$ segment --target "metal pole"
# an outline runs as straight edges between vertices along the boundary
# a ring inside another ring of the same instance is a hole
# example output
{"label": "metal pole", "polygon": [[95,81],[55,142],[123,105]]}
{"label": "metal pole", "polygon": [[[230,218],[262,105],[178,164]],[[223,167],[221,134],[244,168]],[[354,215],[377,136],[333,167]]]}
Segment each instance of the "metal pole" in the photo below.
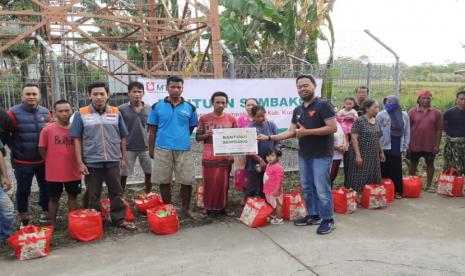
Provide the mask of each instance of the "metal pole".
{"label": "metal pole", "polygon": [[373,67],[371,63],[368,63],[367,66],[367,86],[369,90],[370,91],[371,91],[371,87],[372,73],[372,67]]}
{"label": "metal pole", "polygon": [[231,79],[235,79],[235,62],[234,57],[231,51],[225,44],[223,41],[220,41],[220,45],[224,52],[228,57],[229,69],[228,67],[229,73],[229,78]]}
{"label": "metal pole", "polygon": [[54,100],[57,101],[61,99],[61,97],[58,72],[58,65],[57,56],[54,52],[53,49],[40,35],[36,34],[35,37],[38,41],[50,54],[52,58],[53,67],[54,75]]}
{"label": "metal pole", "polygon": [[314,68],[312,64],[306,60],[295,56],[290,54],[287,54],[288,57],[292,58],[308,65],[310,65],[312,72],[313,75],[314,73]]}
{"label": "metal pole", "polygon": [[395,59],[396,59],[395,74],[395,91],[397,96],[399,96],[400,88],[400,59],[396,52],[395,52],[388,46],[384,43],[377,37],[371,33],[368,29],[365,29],[364,32],[366,33],[377,42],[387,50],[394,55]]}

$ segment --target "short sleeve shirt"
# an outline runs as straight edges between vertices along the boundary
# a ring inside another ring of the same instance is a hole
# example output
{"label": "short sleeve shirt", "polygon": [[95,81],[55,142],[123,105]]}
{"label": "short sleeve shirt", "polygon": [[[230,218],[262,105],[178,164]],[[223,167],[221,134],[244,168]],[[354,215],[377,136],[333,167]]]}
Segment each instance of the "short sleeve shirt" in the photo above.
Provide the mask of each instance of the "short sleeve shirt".
{"label": "short sleeve shirt", "polygon": [[[262,126],[258,125],[254,122],[248,126],[251,128],[257,128],[257,135],[261,134],[269,136],[270,135],[274,135],[278,134],[278,130],[276,125],[274,122],[266,120]],[[270,150],[275,148],[279,145],[279,141],[259,141],[257,145],[258,150],[258,154],[262,159],[266,160],[266,155]],[[247,160],[246,169],[249,171],[254,171],[257,163],[258,162],[248,156]]]}
{"label": "short sleeve shirt", "polygon": [[121,104],[118,108],[124,119],[126,125],[128,129],[127,144],[127,150],[134,151],[143,151],[148,150],[148,137],[146,127],[147,118],[150,111],[150,106],[145,104],[141,111],[137,112],[131,107],[130,102],[122,105]]}
{"label": "short sleeve shirt", "polygon": [[38,147],[42,148],[46,148],[45,168],[46,170],[46,180],[50,182],[67,182],[79,180],[81,179],[79,168],[76,160],[74,144],[74,138],[69,135],[69,129],[63,127],[56,123],[48,125],[41,131]]}
{"label": "short sleeve shirt", "polygon": [[461,110],[456,107],[455,107],[446,111],[443,118],[444,120],[444,125],[446,133],[449,137],[465,137],[465,110]]}
{"label": "short sleeve shirt", "polygon": [[198,124],[198,116],[195,107],[182,99],[182,102],[175,106],[166,98],[153,105],[146,124],[157,127],[157,132],[155,146],[158,147],[170,150],[182,150],[186,151],[191,149],[190,136],[190,128],[196,127]]}
{"label": "short sleeve shirt", "polygon": [[[335,118],[335,112],[333,107],[330,103],[319,98],[315,98],[306,108],[303,104],[294,109],[291,123],[296,124],[299,123],[307,129],[314,129],[322,127],[326,125],[325,121]],[[305,158],[313,158],[332,157],[333,151],[333,134],[318,136],[306,136],[298,138],[299,146],[299,155]]]}
{"label": "short sleeve shirt", "polygon": [[[425,110],[422,110],[417,107],[413,107],[408,113],[410,121],[410,138],[409,149],[413,152],[433,152],[435,147],[437,143],[437,132],[442,130],[442,116],[440,111],[434,108],[430,108]],[[425,139],[426,136],[429,139]]]}

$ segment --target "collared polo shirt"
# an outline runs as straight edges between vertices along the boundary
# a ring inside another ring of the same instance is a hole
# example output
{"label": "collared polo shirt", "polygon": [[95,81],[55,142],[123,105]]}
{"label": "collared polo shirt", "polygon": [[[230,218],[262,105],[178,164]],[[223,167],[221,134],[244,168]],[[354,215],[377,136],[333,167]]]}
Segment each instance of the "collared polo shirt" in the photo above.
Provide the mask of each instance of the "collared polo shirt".
{"label": "collared polo shirt", "polygon": [[[335,118],[335,112],[333,107],[330,103],[319,98],[315,98],[306,108],[303,104],[295,108],[293,112],[292,121],[293,125],[299,123],[307,129],[314,129],[322,127],[326,125],[325,121]],[[298,138],[299,146],[299,155],[305,158],[314,158],[331,157],[333,153],[333,134],[321,136],[306,136]]]}
{"label": "collared polo shirt", "polygon": [[170,150],[191,150],[190,135],[190,128],[196,127],[198,124],[198,118],[196,108],[190,103],[181,98],[182,102],[175,106],[167,98],[161,100],[152,106],[152,110],[149,115],[147,122],[148,125],[155,126],[157,127],[157,132],[155,146],[158,147]]}

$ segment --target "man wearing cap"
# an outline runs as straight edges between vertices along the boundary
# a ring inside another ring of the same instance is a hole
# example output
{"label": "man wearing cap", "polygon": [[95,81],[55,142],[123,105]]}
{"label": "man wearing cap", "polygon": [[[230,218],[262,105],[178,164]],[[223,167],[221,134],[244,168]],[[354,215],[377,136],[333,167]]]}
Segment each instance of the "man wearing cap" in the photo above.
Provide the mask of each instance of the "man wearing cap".
{"label": "man wearing cap", "polygon": [[426,163],[427,175],[427,185],[426,190],[433,193],[437,191],[432,185],[432,181],[434,173],[434,163],[435,155],[438,153],[441,140],[442,128],[442,116],[439,110],[431,106],[432,96],[432,91],[424,89],[418,92],[417,106],[410,109],[409,114],[411,129],[409,149],[408,148],[407,156],[410,160],[410,175],[416,175],[418,163],[420,158],[423,157]]}

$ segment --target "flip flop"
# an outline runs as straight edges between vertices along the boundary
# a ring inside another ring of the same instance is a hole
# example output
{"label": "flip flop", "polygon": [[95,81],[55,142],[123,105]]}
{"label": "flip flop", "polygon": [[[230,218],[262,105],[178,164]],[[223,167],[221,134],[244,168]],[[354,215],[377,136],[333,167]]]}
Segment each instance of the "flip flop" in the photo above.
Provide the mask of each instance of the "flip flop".
{"label": "flip flop", "polygon": [[119,228],[127,229],[126,230],[134,231],[138,229],[136,225],[134,223],[126,221],[123,222],[118,225]]}
{"label": "flip flop", "polygon": [[191,211],[188,211],[187,216],[195,220],[206,218],[208,216],[205,214],[199,213]]}

